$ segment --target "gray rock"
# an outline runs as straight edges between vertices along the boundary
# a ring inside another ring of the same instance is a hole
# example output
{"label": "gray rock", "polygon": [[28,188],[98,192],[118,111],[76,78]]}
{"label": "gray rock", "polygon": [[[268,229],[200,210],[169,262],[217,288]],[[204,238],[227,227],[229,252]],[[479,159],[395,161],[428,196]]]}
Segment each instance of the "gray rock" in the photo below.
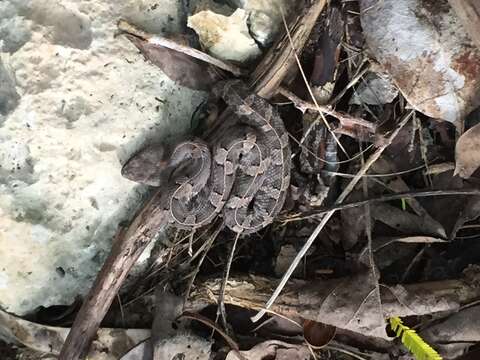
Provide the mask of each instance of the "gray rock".
{"label": "gray rock", "polygon": [[29,40],[31,35],[30,26],[32,23],[20,14],[27,5],[27,0],[16,0],[14,1],[4,1],[0,2],[0,52],[15,52]]}
{"label": "gray rock", "polygon": [[[16,90],[15,84],[15,80],[12,73],[5,67],[0,56],[0,115],[2,115],[4,121],[6,116],[6,115],[13,111],[18,104],[20,97]],[[0,127],[2,124],[2,118],[0,118]]]}
{"label": "gray rock", "polygon": [[227,16],[208,10],[201,11],[189,17],[188,24],[198,35],[200,41],[210,54],[220,59],[228,61],[233,61],[241,63],[247,63],[258,57],[261,53],[260,49],[251,36],[247,25],[248,13],[241,9],[236,9],[232,15]]}
{"label": "gray rock", "polygon": [[[115,37],[117,19],[135,17],[138,26],[151,24],[152,16],[139,10],[143,5],[154,6],[153,1],[125,0],[119,6],[107,0],[73,2],[66,0],[58,0],[53,3],[11,1],[6,15],[0,11],[0,25],[9,20],[11,36],[3,44],[2,51],[10,51],[9,66],[15,75],[16,85],[3,86],[0,96],[3,112],[9,111],[0,128],[0,265],[0,307],[12,313],[22,315],[42,306],[69,304],[79,295],[87,292],[111,247],[111,242],[120,222],[131,217],[147,189],[122,177],[120,173],[121,167],[131,155],[147,143],[160,141],[189,130],[191,115],[206,94],[180,87],[163,74],[159,69],[145,61],[133,44],[123,37]],[[178,21],[178,0],[155,1],[163,10],[157,19],[159,27],[167,27]],[[24,31],[25,18],[32,23],[31,33],[14,46],[13,35]],[[137,269],[148,262],[149,250],[140,259]],[[42,18],[46,11],[51,11],[51,18]]]}
{"label": "gray rock", "polygon": [[380,105],[390,103],[398,96],[398,90],[387,76],[383,76],[369,71],[364,77],[363,81],[360,83],[350,101],[351,104],[358,104]]}
{"label": "gray rock", "polygon": [[264,48],[270,46],[281,29],[283,29],[283,24],[281,8],[282,9],[286,18],[288,18],[289,14],[295,5],[295,1],[277,0],[230,0],[234,5],[247,11],[249,15],[248,22],[250,32],[256,41]]}

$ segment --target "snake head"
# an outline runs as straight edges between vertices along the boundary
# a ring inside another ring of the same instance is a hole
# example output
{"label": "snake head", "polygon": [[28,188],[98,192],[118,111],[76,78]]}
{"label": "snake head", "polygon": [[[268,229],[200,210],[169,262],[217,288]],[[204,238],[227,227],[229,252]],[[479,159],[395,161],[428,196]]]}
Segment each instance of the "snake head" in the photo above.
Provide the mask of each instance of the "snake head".
{"label": "snake head", "polygon": [[121,172],[122,176],[132,181],[151,186],[160,186],[165,183],[167,175],[164,170],[168,167],[169,160],[166,147],[160,144],[148,146],[135,154],[123,165]]}

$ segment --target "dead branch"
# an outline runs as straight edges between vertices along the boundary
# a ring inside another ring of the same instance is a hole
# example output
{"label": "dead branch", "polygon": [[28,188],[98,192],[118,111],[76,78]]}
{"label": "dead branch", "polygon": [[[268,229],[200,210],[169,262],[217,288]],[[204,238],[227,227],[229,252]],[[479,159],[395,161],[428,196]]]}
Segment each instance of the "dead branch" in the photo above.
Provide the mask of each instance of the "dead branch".
{"label": "dead branch", "polygon": [[164,212],[160,204],[161,192],[157,191],[134,219],[126,231],[120,233],[114,242],[111,251],[78,313],[59,355],[59,360],[76,360],[86,358],[90,345],[96,334],[101,322],[106,314],[132,266],[133,266],[146,247],[164,224]]}
{"label": "dead branch", "polygon": [[[456,311],[462,305],[477,299],[480,295],[480,288],[475,283],[475,279],[459,279],[403,285],[390,286],[380,285],[380,293],[384,317],[399,316],[423,315],[443,311]],[[329,315],[323,312],[347,313],[351,311],[352,302],[346,299],[328,303],[335,307],[325,306],[325,300],[332,296],[332,289],[339,289],[343,288],[342,292],[346,292],[355,285],[355,277],[349,278],[326,280],[321,280],[310,282],[297,279],[290,280],[277,300],[270,309],[274,312],[293,319],[300,317],[311,320],[325,322]],[[278,283],[278,279],[253,276],[232,277],[226,284],[224,302],[230,304],[257,310],[262,309]],[[216,303],[221,286],[222,279],[215,279],[209,281],[199,282],[185,305],[188,310],[197,311],[207,305]],[[378,308],[370,308],[366,307],[364,317],[375,317],[378,313]],[[332,325],[341,327],[341,324],[327,322]],[[353,298],[357,295],[350,293]]]}
{"label": "dead branch", "polygon": [[364,128],[367,131],[373,134],[376,130],[376,124],[370,122],[361,118],[355,117],[345,113],[334,110],[331,106],[325,105],[317,105],[311,102],[303,100],[293,93],[287,89],[283,87],[279,87],[278,92],[281,95],[292,101],[293,105],[297,108],[304,113],[308,110],[315,111],[319,110],[338,119],[342,126],[347,128],[351,128],[355,126]]}
{"label": "dead branch", "polygon": [[315,0],[312,5],[296,18],[291,30],[291,36],[294,44],[294,48],[290,45],[289,40],[286,34],[281,38],[272,46],[254,71],[251,76],[250,85],[258,95],[268,99],[276,93],[280,85],[287,74],[295,64],[295,59],[294,55],[295,49],[300,52],[303,48],[310,34],[317,19],[327,2],[326,0]]}

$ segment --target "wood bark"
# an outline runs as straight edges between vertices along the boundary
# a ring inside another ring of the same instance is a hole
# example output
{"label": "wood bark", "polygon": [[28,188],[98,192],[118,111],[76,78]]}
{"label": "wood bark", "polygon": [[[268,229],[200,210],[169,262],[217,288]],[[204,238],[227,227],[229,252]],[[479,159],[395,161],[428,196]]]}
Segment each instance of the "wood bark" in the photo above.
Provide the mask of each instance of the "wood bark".
{"label": "wood bark", "polygon": [[258,95],[267,99],[276,94],[280,85],[293,66],[296,66],[295,51],[299,57],[319,16],[328,1],[325,0],[317,0],[308,8],[296,18],[290,30],[294,49],[286,33],[272,46],[254,71],[251,75],[250,85]]}
{"label": "wood bark", "polygon": [[[456,311],[463,305],[476,300],[480,297],[479,275],[472,279],[449,280],[392,286],[381,286],[381,294],[382,308],[384,317],[399,316],[424,315],[444,311]],[[344,287],[342,291],[348,293],[348,288],[353,288],[358,285],[354,275],[350,278],[345,278],[328,280],[306,281],[295,279],[290,280],[277,300],[270,309],[274,312],[293,319],[302,318],[317,321],[322,321],[322,312],[326,311],[331,312],[339,311],[346,306],[355,306],[355,299],[360,295],[356,292],[351,292],[351,300],[345,299],[335,302],[329,304],[328,310],[324,305],[326,299],[332,296],[333,292],[340,293],[340,289]],[[225,303],[256,310],[263,308],[279,280],[271,278],[252,276],[239,276],[230,278],[226,286],[224,299]],[[210,304],[217,302],[222,279],[214,279],[209,281],[199,282],[192,292],[185,306],[188,311],[197,311]],[[360,286],[368,286],[367,283]],[[379,308],[371,310],[379,311]]]}
{"label": "wood bark", "polygon": [[110,253],[80,309],[59,355],[59,360],[75,360],[85,358],[102,320],[110,307],[117,293],[127,276],[129,271],[136,261],[164,223],[165,216],[160,203],[161,194],[158,190],[150,200],[137,215],[125,232],[121,232],[114,242]]}

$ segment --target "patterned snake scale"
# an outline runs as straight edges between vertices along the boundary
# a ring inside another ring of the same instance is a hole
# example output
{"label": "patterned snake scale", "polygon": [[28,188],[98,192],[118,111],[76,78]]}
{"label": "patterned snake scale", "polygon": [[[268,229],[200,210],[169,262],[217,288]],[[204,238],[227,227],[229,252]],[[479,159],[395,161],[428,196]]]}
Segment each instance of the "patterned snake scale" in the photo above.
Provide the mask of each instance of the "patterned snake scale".
{"label": "patterned snake scale", "polygon": [[[205,141],[197,139],[180,142],[175,146],[166,160],[162,158],[164,154],[156,150],[156,157],[163,160],[153,161],[151,154],[149,163],[156,162],[157,170],[148,175],[168,176],[164,205],[170,223],[178,228],[195,229],[208,224],[221,214],[227,227],[237,233],[249,233],[256,232],[272,222],[283,206],[290,181],[290,172],[291,166],[288,136],[283,123],[275,108],[263,99],[248,92],[246,86],[239,80],[230,80],[218,83],[213,90],[214,94],[224,100],[231,115],[220,126],[211,143],[211,149]],[[136,172],[136,179],[144,171],[132,157],[122,170],[122,174],[128,178],[133,179],[132,172]]]}

